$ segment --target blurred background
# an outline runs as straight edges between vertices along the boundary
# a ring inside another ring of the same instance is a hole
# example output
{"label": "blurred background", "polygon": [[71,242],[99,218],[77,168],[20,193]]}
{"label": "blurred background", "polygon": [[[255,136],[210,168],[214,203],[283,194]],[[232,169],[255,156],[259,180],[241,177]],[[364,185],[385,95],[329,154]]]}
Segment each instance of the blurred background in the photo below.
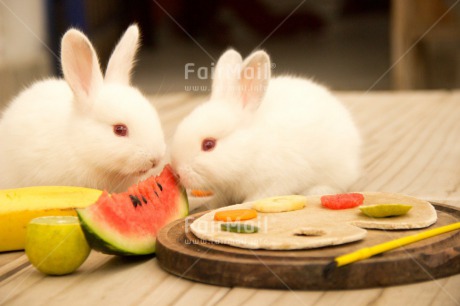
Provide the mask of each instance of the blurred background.
{"label": "blurred background", "polygon": [[93,43],[100,57],[101,65],[104,69],[114,45],[129,24],[135,22],[141,27],[143,40],[133,81],[144,93],[154,95],[182,92],[194,94],[208,94],[211,71],[221,53],[232,46],[245,56],[255,49],[265,49],[272,57],[274,75],[291,74],[310,77],[334,90],[361,91],[431,89],[452,89],[460,87],[460,0],[287,0],[283,1],[269,0],[137,0],[127,1],[105,0],[92,1],[74,0],[0,0],[0,105],[3,105],[22,89],[38,79],[60,74],[59,56],[60,38],[69,27],[76,27],[84,31]]}

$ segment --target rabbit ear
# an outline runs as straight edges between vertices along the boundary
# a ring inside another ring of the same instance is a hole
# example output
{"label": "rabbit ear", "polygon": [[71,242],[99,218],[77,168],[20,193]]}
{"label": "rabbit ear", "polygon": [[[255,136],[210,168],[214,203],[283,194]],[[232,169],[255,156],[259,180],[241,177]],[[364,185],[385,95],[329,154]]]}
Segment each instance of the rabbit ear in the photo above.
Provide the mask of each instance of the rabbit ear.
{"label": "rabbit ear", "polygon": [[243,108],[251,110],[256,110],[260,104],[265,94],[270,78],[271,71],[270,70],[270,59],[267,53],[263,51],[256,51],[244,60],[240,74],[240,81],[241,99],[243,106]]}
{"label": "rabbit ear", "polygon": [[63,73],[65,79],[76,96],[80,98],[79,101],[87,101],[102,85],[103,81],[103,77],[101,72],[97,55],[92,45],[86,36],[78,30],[72,29],[65,33],[62,39],[61,48],[61,57]]}
{"label": "rabbit ear", "polygon": [[216,65],[213,75],[212,91],[211,100],[225,100],[225,98],[234,96],[237,92],[238,80],[239,74],[243,60],[240,54],[234,50],[230,49],[223,54],[219,59]]}
{"label": "rabbit ear", "polygon": [[108,82],[118,83],[122,84],[129,85],[130,83],[131,72],[134,65],[134,59],[138,49],[139,45],[139,29],[137,25],[131,25],[126,31],[119,41],[112,54],[109,60],[106,71],[105,77],[105,81]]}

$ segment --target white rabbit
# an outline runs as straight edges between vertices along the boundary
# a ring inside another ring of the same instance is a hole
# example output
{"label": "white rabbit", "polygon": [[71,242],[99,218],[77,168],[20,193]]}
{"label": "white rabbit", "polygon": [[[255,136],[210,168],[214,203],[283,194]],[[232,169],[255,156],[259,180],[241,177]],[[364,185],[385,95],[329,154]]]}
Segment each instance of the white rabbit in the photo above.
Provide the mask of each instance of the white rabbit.
{"label": "white rabbit", "polygon": [[187,188],[213,191],[215,195],[213,206],[221,206],[270,196],[292,194],[325,194],[345,191],[361,175],[360,158],[361,137],[347,109],[325,88],[309,80],[285,76],[270,79],[271,62],[268,55],[262,51],[255,52],[243,61],[239,53],[231,49],[221,56],[214,71],[212,94],[209,101],[199,106],[180,123],[173,138],[171,153],[172,164]]}
{"label": "white rabbit", "polygon": [[135,88],[130,85],[130,75],[139,43],[139,31],[137,25],[132,25],[125,32],[111,55],[104,78],[93,46],[84,34],[74,29],[68,30],[62,38],[61,51],[61,59],[64,79],[49,79],[35,83],[16,97],[5,110],[0,121],[0,188],[13,188],[36,185],[71,185],[118,191],[124,190],[159,163],[165,153],[166,148],[162,128],[156,111],[146,98]]}

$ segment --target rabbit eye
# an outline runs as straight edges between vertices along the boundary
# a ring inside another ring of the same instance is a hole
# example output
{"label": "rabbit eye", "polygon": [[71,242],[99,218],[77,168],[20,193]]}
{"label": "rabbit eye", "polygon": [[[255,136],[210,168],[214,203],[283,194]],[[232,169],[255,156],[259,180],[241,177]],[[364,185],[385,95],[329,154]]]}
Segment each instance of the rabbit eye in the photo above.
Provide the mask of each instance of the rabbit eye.
{"label": "rabbit eye", "polygon": [[211,138],[207,138],[202,141],[202,151],[209,151],[213,150],[216,145],[216,139]]}
{"label": "rabbit eye", "polygon": [[113,126],[113,131],[115,135],[123,137],[128,135],[128,129],[126,125],[122,124],[117,124]]}

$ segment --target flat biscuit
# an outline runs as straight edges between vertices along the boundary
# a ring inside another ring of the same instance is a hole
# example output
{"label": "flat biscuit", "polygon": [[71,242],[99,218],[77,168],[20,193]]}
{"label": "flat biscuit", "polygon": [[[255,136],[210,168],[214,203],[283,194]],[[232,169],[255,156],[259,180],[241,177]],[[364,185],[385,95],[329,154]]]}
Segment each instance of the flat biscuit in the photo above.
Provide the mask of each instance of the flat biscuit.
{"label": "flat biscuit", "polygon": [[363,205],[393,203],[409,204],[414,207],[405,215],[388,218],[370,218],[361,213],[358,207],[344,210],[333,210],[322,207],[319,195],[307,197],[307,206],[300,210],[278,213],[259,213],[257,218],[240,222],[259,226],[259,233],[244,234],[222,231],[219,226],[223,222],[213,220],[215,211],[252,208],[253,201],[251,202],[224,207],[207,213],[193,222],[190,227],[192,231],[198,238],[212,242],[250,249],[290,250],[297,249],[308,249],[347,243],[363,239],[368,232],[364,229],[414,229],[427,227],[435,223],[437,219],[436,211],[430,203],[416,198],[398,194],[394,194],[374,192],[361,192],[365,197]]}

